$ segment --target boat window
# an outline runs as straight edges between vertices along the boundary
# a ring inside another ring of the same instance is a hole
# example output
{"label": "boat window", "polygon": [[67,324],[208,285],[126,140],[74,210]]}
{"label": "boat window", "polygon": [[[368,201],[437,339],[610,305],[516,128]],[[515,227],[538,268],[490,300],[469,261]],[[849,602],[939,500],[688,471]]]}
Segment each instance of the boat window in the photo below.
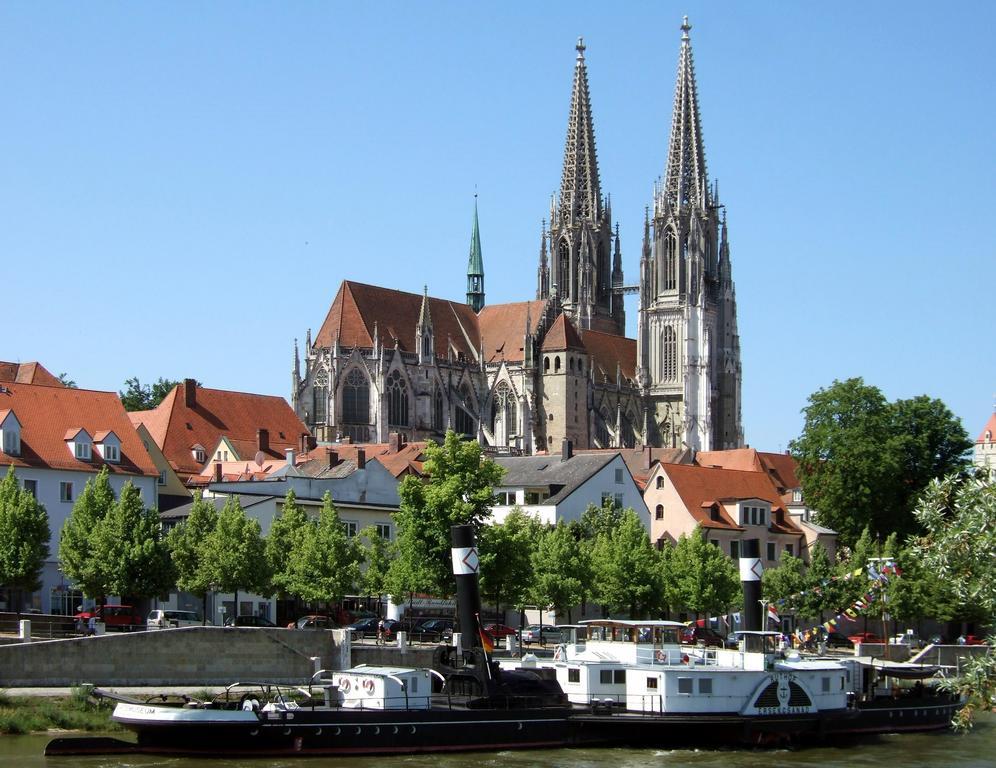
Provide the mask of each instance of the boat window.
{"label": "boat window", "polygon": [[614,670],[614,683],[619,684],[625,684],[626,680],[626,671],[623,669]]}
{"label": "boat window", "polygon": [[712,694],[713,689],[712,682],[712,678],[699,678],[699,694]]}
{"label": "boat window", "polygon": [[830,693],[831,687],[831,679],[828,677],[822,677],[822,693]]}
{"label": "boat window", "polygon": [[418,678],[413,676],[410,680],[410,693],[414,694],[418,692]]}
{"label": "boat window", "polygon": [[568,683],[580,683],[580,668],[568,668]]}
{"label": "boat window", "polygon": [[658,686],[658,679],[655,677],[648,677],[646,680],[646,686],[647,690],[657,690]]}
{"label": "boat window", "polygon": [[693,682],[692,678],[684,677],[678,677],[678,693],[683,694],[693,694]]}

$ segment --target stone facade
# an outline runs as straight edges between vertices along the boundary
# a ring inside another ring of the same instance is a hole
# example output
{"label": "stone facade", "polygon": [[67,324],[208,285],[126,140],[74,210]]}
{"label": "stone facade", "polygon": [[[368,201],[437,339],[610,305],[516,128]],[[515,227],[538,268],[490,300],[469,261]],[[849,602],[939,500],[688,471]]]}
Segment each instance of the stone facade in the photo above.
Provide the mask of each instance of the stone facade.
{"label": "stone facade", "polygon": [[[725,215],[721,217],[717,191],[707,181],[687,20],[683,26],[674,109],[665,178],[654,193],[653,217],[646,216],[639,286],[624,286],[619,231],[612,227],[611,205],[600,189],[584,44],[578,40],[561,184],[542,230],[535,300],[495,305],[485,304],[483,260],[475,199],[466,303],[344,281],[314,342],[308,331],[303,366],[295,343],[291,404],[319,441],[385,442],[393,431],[410,441],[439,438],[450,428],[500,452],[556,451],[565,438],[579,449],[648,445],[705,450],[738,447],[744,442],[739,408],[741,371],[735,297]],[[639,339],[625,338],[624,294],[639,293]]]}

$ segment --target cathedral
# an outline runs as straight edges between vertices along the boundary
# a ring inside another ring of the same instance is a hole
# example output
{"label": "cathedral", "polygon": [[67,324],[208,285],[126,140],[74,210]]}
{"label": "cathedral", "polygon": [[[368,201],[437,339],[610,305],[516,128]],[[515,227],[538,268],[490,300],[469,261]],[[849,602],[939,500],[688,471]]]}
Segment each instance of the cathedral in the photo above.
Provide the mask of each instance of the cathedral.
{"label": "cathedral", "polygon": [[[611,206],[601,192],[583,41],[578,40],[561,183],[542,231],[534,300],[491,305],[485,302],[484,269],[476,199],[468,261],[466,298],[463,303],[344,280],[315,338],[308,330],[303,363],[295,340],[291,405],[319,441],[387,442],[392,432],[410,441],[441,438],[449,428],[477,440],[489,451],[521,453],[556,450],[567,439],[578,449],[650,446],[712,450],[742,447],[740,350],[725,210],[707,176],[688,21],[683,23],[669,143],[663,180],[656,185],[645,216],[638,285],[624,284],[619,228],[613,229]],[[625,294],[639,294],[637,340],[625,337]]]}

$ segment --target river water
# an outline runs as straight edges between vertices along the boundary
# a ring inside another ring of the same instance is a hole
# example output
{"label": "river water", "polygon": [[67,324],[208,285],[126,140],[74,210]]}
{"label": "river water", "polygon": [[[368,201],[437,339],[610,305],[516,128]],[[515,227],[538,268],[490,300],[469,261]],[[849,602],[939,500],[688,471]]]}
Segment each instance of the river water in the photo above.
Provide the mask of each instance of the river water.
{"label": "river water", "polygon": [[770,768],[782,766],[824,768],[945,768],[952,766],[971,768],[992,768],[996,763],[996,715],[984,715],[972,733],[965,735],[946,733],[888,735],[844,747],[826,747],[791,750],[725,750],[575,749],[394,757],[265,759],[260,760],[179,758],[145,755],[45,758],[41,753],[50,736],[0,736],[0,766],[15,768],[141,768],[229,768],[248,764],[254,768],[367,768],[375,764],[380,768],[606,768]]}

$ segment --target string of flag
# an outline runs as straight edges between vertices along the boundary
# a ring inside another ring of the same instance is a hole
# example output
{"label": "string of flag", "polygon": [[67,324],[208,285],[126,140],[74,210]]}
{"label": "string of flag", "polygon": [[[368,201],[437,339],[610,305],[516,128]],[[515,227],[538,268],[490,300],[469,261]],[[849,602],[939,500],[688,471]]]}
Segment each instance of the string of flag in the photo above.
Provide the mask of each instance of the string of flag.
{"label": "string of flag", "polygon": [[894,561],[886,561],[878,568],[876,563],[870,563],[865,567],[856,569],[839,576],[830,577],[821,581],[819,585],[773,601],[773,606],[784,607],[799,598],[809,594],[820,595],[829,584],[839,581],[847,581],[866,574],[870,581],[877,583],[887,581],[889,577],[900,575],[900,570]]}

